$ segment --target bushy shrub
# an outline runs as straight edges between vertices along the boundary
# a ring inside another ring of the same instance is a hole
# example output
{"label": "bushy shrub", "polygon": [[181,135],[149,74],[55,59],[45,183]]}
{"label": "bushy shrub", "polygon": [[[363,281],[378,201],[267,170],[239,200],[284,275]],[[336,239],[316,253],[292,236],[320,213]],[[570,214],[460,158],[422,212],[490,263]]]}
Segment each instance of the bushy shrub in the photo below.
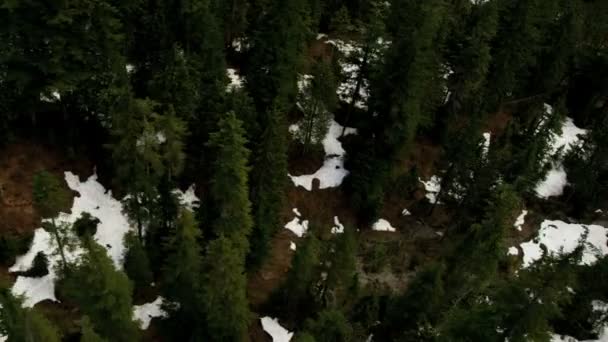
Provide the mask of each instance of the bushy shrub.
{"label": "bushy shrub", "polygon": [[46,275],[49,273],[48,268],[48,259],[44,252],[38,252],[34,259],[31,267],[26,271],[22,273],[23,276],[30,277],[41,277]]}
{"label": "bushy shrub", "polygon": [[97,226],[100,222],[99,218],[94,217],[87,212],[82,212],[81,217],[76,220],[73,225],[73,228],[77,236],[81,238],[88,236],[93,236],[97,230]]}

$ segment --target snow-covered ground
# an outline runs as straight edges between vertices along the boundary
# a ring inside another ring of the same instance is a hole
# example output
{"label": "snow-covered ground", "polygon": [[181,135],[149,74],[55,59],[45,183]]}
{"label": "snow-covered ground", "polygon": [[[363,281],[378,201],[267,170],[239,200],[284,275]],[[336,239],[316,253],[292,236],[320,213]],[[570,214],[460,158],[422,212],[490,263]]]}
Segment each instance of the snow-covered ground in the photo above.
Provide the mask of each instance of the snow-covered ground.
{"label": "snow-covered ground", "polygon": [[372,225],[372,230],[377,231],[395,232],[396,228],[391,225],[390,222],[384,219],[380,219]]}
{"label": "snow-covered ground", "polygon": [[[339,86],[337,92],[340,99],[345,102],[350,103],[356,88],[357,82],[360,72],[360,66],[363,61],[363,48],[355,43],[336,39],[330,39],[325,42],[334,46],[342,53],[345,58],[341,59],[340,63],[345,79]],[[354,105],[361,109],[367,109],[367,102],[369,98],[369,81],[364,78],[361,83],[358,93],[358,98]],[[391,43],[378,38],[378,47],[385,48]],[[375,51],[370,57],[374,59],[378,58],[379,51]],[[322,39],[327,36],[319,35]]]}
{"label": "snow-covered ground", "polygon": [[[581,135],[586,135],[587,131],[576,126],[571,118],[566,117],[562,125],[562,132],[558,135],[553,135],[551,146],[548,152],[548,156],[553,156],[561,150],[561,154],[558,159],[560,159],[578,143]],[[562,195],[564,187],[567,185],[567,175],[560,160],[552,165],[552,169],[548,173],[544,180],[537,184],[535,191],[540,198],[545,198]],[[546,105],[546,109],[549,113],[553,110],[550,106]]]}
{"label": "snow-covered ground", "polygon": [[[70,189],[76,191],[79,195],[75,197],[70,213],[60,213],[56,219],[57,224],[71,225],[85,212],[100,220],[94,237],[95,241],[106,248],[110,257],[118,269],[122,269],[123,258],[125,251],[123,237],[130,229],[129,221],[123,210],[122,203],[113,197],[111,191],[107,191],[97,180],[97,176],[93,175],[83,182],[74,174],[70,172],[65,172],[65,180]],[[12,289],[13,293],[24,296],[24,307],[31,307],[44,300],[57,301],[55,294],[56,268],[59,264],[60,257],[51,253],[53,251],[55,242],[49,233],[42,228],[38,228],[34,233],[34,239],[27,253],[17,258],[15,264],[8,270],[12,272],[25,271],[31,267],[34,258],[39,252],[43,252],[47,255],[49,262],[49,272],[46,276],[34,278],[30,277],[18,276]],[[192,187],[185,192],[177,191],[181,202],[185,207],[193,208],[198,200],[194,193],[194,188]],[[66,260],[75,262],[83,252],[82,248],[77,247],[72,250],[66,250]]]}
{"label": "snow-covered ground", "polygon": [[523,226],[525,222],[525,217],[528,213],[528,211],[526,210],[522,210],[521,214],[518,216],[514,224],[514,227],[519,231],[521,231]]}
{"label": "snow-covered ground", "polygon": [[262,317],[260,320],[264,331],[268,333],[271,337],[273,342],[289,342],[293,336],[294,332],[290,332],[279,324],[278,319],[269,317]]}
{"label": "snow-covered ground", "polygon": [[523,267],[528,267],[533,263],[543,257],[543,249],[541,246],[545,247],[549,255],[555,255],[572,252],[579,244],[582,240],[585,246],[582,258],[581,264],[590,265],[597,261],[598,257],[608,255],[607,237],[608,229],[598,225],[571,224],[561,221],[544,220],[538,233],[538,237],[533,240],[522,243],[520,246],[523,252]]}
{"label": "snow-covered ground", "polygon": [[227,75],[230,81],[230,82],[226,88],[226,91],[230,92],[231,91],[237,90],[242,88],[243,84],[243,79],[238,73],[236,69],[228,68],[227,71]]}
{"label": "snow-covered ground", "polygon": [[429,202],[433,204],[437,202],[437,196],[441,189],[441,178],[437,176],[433,175],[428,181],[423,181],[423,180],[419,178],[419,182],[421,182],[424,186],[424,187],[427,192],[425,196],[429,201]]}
{"label": "snow-covered ground", "polygon": [[339,220],[338,216],[334,216],[334,225],[331,230],[331,233],[334,234],[340,234],[344,233],[344,226]]}
{"label": "snow-covered ground", "polygon": [[134,319],[138,321],[142,330],[147,330],[153,317],[166,317],[167,313],[163,310],[161,306],[163,302],[163,297],[159,296],[155,301],[141,305],[137,306],[133,306],[133,315]]}
{"label": "snow-covered ground", "polygon": [[[341,186],[344,179],[349,173],[344,167],[344,157],[346,153],[338,139],[341,135],[343,131],[343,126],[332,120],[327,134],[322,143],[325,151],[325,160],[323,165],[314,174],[296,176],[288,175],[296,187],[300,186],[309,191],[312,191],[314,178],[319,180],[319,189],[323,189]],[[356,134],[356,129],[352,128],[346,128],[343,135]]]}
{"label": "snow-covered ground", "polygon": [[[292,210],[296,216],[293,220],[287,223],[284,227],[284,228],[289,230],[299,237],[300,237],[304,236],[308,229],[308,220],[305,220],[301,219],[301,215],[298,209],[297,208],[293,208]],[[295,250],[295,243],[292,249]]]}

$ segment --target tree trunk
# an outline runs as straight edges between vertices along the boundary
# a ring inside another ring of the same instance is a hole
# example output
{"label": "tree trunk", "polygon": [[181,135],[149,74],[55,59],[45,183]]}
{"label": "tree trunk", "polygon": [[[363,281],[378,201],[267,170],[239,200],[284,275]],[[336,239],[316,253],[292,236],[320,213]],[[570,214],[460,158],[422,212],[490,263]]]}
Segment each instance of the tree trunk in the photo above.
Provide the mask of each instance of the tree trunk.
{"label": "tree trunk", "polygon": [[56,240],[58,247],[61,259],[62,259],[62,265],[65,272],[68,270],[67,261],[64,251],[64,246],[60,236],[59,235],[57,226],[54,218],[52,218],[51,221],[53,228],[53,234]]}
{"label": "tree trunk", "polygon": [[367,68],[367,65],[371,48],[368,44],[365,49],[364,56],[362,61],[359,67],[359,72],[356,83],[355,88],[351,97],[351,100],[347,111],[342,130],[341,137],[344,136],[346,128],[350,121],[355,104],[359,97],[359,93],[362,86],[363,80],[364,75]]}

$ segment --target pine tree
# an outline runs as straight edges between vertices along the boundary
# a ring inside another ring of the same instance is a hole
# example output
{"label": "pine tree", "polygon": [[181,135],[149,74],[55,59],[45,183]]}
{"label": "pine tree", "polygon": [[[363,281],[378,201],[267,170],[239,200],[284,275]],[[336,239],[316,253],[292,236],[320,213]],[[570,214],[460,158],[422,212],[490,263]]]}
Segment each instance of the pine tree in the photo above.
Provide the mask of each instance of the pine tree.
{"label": "pine tree", "polygon": [[126,252],[124,258],[124,268],[125,272],[137,288],[149,286],[153,279],[153,275],[150,267],[150,263],[144,247],[135,234],[130,232],[125,235],[125,244]]}
{"label": "pine tree", "polygon": [[172,312],[172,317],[176,320],[179,327],[191,332],[191,336],[199,336],[201,320],[201,273],[203,269],[202,252],[200,244],[201,235],[196,221],[192,212],[183,208],[180,214],[178,223],[166,243],[167,257],[162,269],[162,276],[163,294],[168,300],[180,304],[174,308],[170,308]]}
{"label": "pine tree", "polygon": [[254,29],[252,36],[252,44],[249,67],[246,74],[247,88],[256,105],[258,113],[262,114],[269,110],[273,105],[280,105],[284,110],[288,108],[289,101],[296,93],[297,71],[300,64],[306,38],[308,25],[308,12],[306,0],[293,0],[295,1],[273,2],[265,6],[268,11],[264,13],[251,25]]}
{"label": "pine tree", "polygon": [[309,232],[304,242],[299,245],[292,261],[292,265],[290,270],[282,292],[283,299],[288,312],[295,318],[307,317],[307,314],[314,312],[318,301],[315,295],[314,285],[319,278],[320,270],[319,266],[320,260],[320,243],[313,233]]}
{"label": "pine tree", "polygon": [[299,95],[298,105],[304,114],[304,117],[300,124],[300,128],[297,134],[300,140],[304,145],[304,153],[313,144],[318,144],[322,142],[327,132],[330,120],[330,115],[337,106],[337,99],[336,91],[338,86],[331,67],[329,63],[321,61],[317,61],[313,66],[312,77],[307,83],[303,90]]}
{"label": "pine tree", "polygon": [[251,316],[248,306],[246,292],[246,280],[240,247],[224,236],[220,236],[209,244],[205,259],[205,265],[203,299],[208,337],[212,341],[240,341],[244,339]]}
{"label": "pine tree", "polygon": [[0,290],[0,335],[5,336],[8,342],[16,341],[17,342],[25,341],[32,342],[57,342],[61,341],[61,336],[56,327],[51,324],[45,317],[34,309],[30,308],[23,308],[21,298],[14,296],[9,288],[3,286]]}
{"label": "pine tree", "polygon": [[284,190],[287,180],[287,133],[285,129],[285,117],[280,111],[271,111],[269,114],[268,123],[256,148],[257,153],[253,160],[253,168],[251,174],[251,187],[250,196],[253,206],[253,213],[254,223],[251,238],[251,249],[247,263],[253,267],[259,266],[267,255],[270,248],[270,241],[274,233],[282,226],[278,214],[282,208],[284,197]]}
{"label": "pine tree", "polygon": [[73,243],[70,226],[64,223],[57,224],[55,218],[59,213],[60,210],[68,206],[70,201],[68,193],[55,176],[45,171],[42,171],[34,176],[33,193],[33,201],[36,209],[42,217],[50,218],[51,222],[42,226],[52,235],[57,247],[57,253],[61,256],[63,272],[68,270],[68,261],[65,255],[66,249],[70,247]]}
{"label": "pine tree", "polygon": [[355,284],[356,266],[356,257],[357,243],[355,233],[351,228],[346,228],[344,233],[336,237],[334,245],[328,256],[330,265],[327,271],[327,276],[326,283],[322,292],[325,302],[332,307],[340,307],[351,298],[350,294]]}
{"label": "pine tree", "polygon": [[210,195],[213,202],[214,214],[210,224],[215,236],[223,235],[232,241],[244,258],[249,248],[248,238],[253,223],[250,215],[251,209],[251,204],[248,197],[248,164],[249,151],[246,147],[245,133],[242,127],[242,123],[237,119],[234,113],[229,112],[218,123],[218,131],[211,134],[208,146],[214,151],[215,159],[211,166]]}
{"label": "pine tree", "polygon": [[82,257],[81,263],[75,266],[72,271],[61,280],[62,293],[76,303],[82,312],[90,318],[96,332],[105,339],[116,341],[135,341],[138,337],[139,331],[132,319],[132,285],[127,277],[123,272],[116,270],[105,249],[90,239],[85,245],[86,252]]}
{"label": "pine tree", "polygon": [[346,342],[353,341],[353,329],[343,313],[337,310],[325,310],[320,312],[317,319],[313,321],[306,321],[307,330],[315,337],[315,341],[320,342],[325,342],[342,341]]}
{"label": "pine tree", "polygon": [[94,330],[91,323],[89,318],[85,316],[81,320],[81,335],[80,342],[102,342],[106,341],[106,340],[100,337]]}

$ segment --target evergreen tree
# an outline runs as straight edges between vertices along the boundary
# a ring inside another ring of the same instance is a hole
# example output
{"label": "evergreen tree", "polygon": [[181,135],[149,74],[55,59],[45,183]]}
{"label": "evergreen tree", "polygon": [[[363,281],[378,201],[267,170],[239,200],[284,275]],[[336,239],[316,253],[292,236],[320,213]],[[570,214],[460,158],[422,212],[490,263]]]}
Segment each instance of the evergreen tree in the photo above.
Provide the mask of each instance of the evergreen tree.
{"label": "evergreen tree", "polygon": [[106,340],[100,337],[94,330],[91,323],[89,318],[85,316],[85,317],[82,318],[81,323],[81,335],[80,342],[102,342],[106,341]]}
{"label": "evergreen tree", "polygon": [[313,321],[306,321],[307,329],[314,337],[316,342],[327,342],[342,341],[346,342],[353,341],[353,329],[348,321],[341,311],[333,310],[325,310],[320,312],[317,319]]}
{"label": "evergreen tree", "polygon": [[298,104],[304,115],[304,117],[300,124],[300,128],[297,133],[300,141],[304,144],[304,153],[313,144],[320,144],[326,136],[330,120],[330,116],[337,105],[337,94],[336,96],[337,84],[332,69],[328,62],[318,61],[313,65],[312,78],[306,81],[303,91],[299,96]]}
{"label": "evergreen tree", "polygon": [[246,292],[246,280],[240,247],[235,246],[234,242],[224,236],[220,236],[209,244],[205,259],[203,301],[205,310],[208,339],[212,341],[241,341],[245,337],[251,316],[248,306]]}
{"label": "evergreen tree", "polygon": [[352,229],[345,229],[344,233],[336,237],[334,245],[330,250],[331,251],[328,256],[330,265],[327,271],[327,276],[326,283],[322,292],[325,302],[331,306],[340,307],[351,298],[352,300],[351,292],[356,285],[355,281],[356,269],[356,259],[357,243],[355,233]]}
{"label": "evergreen tree", "polygon": [[125,235],[125,245],[126,251],[124,259],[124,268],[125,272],[137,288],[149,286],[153,279],[153,275],[151,269],[149,260],[145,250],[142,244],[139,240],[136,235],[130,232]]}
{"label": "evergreen tree", "polygon": [[250,214],[251,206],[248,196],[248,164],[249,151],[245,146],[246,142],[245,135],[242,125],[233,112],[229,112],[219,122],[217,132],[211,134],[208,145],[214,151],[215,159],[211,166],[210,196],[213,201],[214,214],[211,221],[211,226],[215,236],[223,235],[234,243],[238,250],[244,258],[249,248],[248,238],[253,222]]}
{"label": "evergreen tree", "polygon": [[170,302],[178,302],[177,306],[168,308],[172,313],[172,317],[177,323],[177,328],[186,330],[175,332],[179,334],[190,332],[192,336],[200,336],[201,330],[201,293],[202,251],[200,244],[200,232],[192,211],[183,209],[180,214],[178,223],[166,243],[167,257],[162,269],[162,276],[163,294]]}
{"label": "evergreen tree", "polygon": [[314,312],[318,301],[315,295],[315,283],[319,278],[320,270],[319,266],[320,260],[320,243],[313,233],[308,232],[304,242],[299,245],[292,261],[292,265],[282,291],[282,296],[288,313],[295,318],[307,317],[307,314]]}
{"label": "evergreen tree", "polygon": [[305,0],[296,0],[292,1],[272,2],[265,6],[267,10],[251,25],[254,29],[251,40],[250,64],[246,72],[247,89],[254,100],[259,114],[263,115],[267,111],[274,105],[280,105],[284,110],[288,108],[288,101],[296,94],[297,71],[300,64],[306,38],[308,25],[308,8]]}
{"label": "evergreen tree", "polygon": [[284,189],[287,182],[287,135],[284,115],[280,111],[276,110],[269,113],[268,123],[261,137],[256,149],[258,153],[254,155],[251,177],[251,189],[250,194],[253,207],[253,214],[254,224],[251,239],[251,250],[249,256],[249,264],[253,267],[259,266],[267,255],[270,248],[270,241],[273,235],[282,226],[278,215],[284,204]]}
{"label": "evergreen tree", "polygon": [[34,309],[22,307],[22,301],[19,297],[15,297],[9,288],[3,286],[0,290],[0,335],[5,336],[7,342],[57,342],[61,341],[61,336],[55,327],[42,315]]}
{"label": "evergreen tree", "polygon": [[123,272],[116,270],[105,249],[90,239],[85,245],[86,252],[82,257],[81,263],[75,266],[72,271],[61,280],[63,294],[77,304],[81,311],[90,318],[95,330],[101,337],[115,341],[135,341],[138,337],[139,331],[132,319],[132,286],[128,278]]}
{"label": "evergreen tree", "polygon": [[33,193],[33,201],[36,209],[42,217],[50,218],[50,224],[43,224],[43,227],[52,235],[57,247],[57,253],[61,256],[63,270],[67,272],[68,264],[68,260],[66,259],[65,252],[73,243],[70,232],[70,226],[64,223],[57,224],[55,218],[59,213],[60,210],[68,206],[70,201],[68,193],[55,176],[45,171],[42,171],[34,176]]}

